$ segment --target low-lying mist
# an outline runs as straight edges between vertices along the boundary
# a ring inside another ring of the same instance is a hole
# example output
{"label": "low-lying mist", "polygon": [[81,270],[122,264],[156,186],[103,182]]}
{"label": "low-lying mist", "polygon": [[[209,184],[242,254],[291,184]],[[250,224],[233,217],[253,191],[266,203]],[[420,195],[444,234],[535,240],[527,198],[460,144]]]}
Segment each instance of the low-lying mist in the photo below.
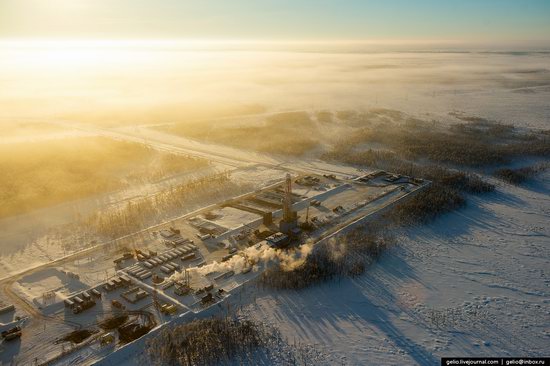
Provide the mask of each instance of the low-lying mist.
{"label": "low-lying mist", "polygon": [[90,46],[17,46],[0,45],[0,121],[7,122],[32,118],[95,122],[107,125],[177,122],[216,117],[221,115],[257,112],[259,105],[272,110],[297,109],[368,108],[377,107],[392,108],[415,114],[442,113],[457,109],[498,119],[509,119],[521,114],[522,120],[534,123],[547,119],[549,111],[543,107],[550,91],[550,54],[543,53],[438,52],[432,48],[427,52],[409,52],[387,51],[384,47],[364,49],[351,46],[326,48],[322,45],[306,48],[279,45],[271,49],[254,46],[235,48],[219,48],[183,47],[177,44],[158,46],[137,45],[120,47],[102,45]]}

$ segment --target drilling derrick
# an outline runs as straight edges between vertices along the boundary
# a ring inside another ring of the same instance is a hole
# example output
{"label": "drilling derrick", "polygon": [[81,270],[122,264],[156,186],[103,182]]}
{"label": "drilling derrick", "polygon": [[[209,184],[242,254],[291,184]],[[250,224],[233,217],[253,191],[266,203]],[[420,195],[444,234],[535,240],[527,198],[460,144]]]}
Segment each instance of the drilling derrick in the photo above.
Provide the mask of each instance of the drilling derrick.
{"label": "drilling derrick", "polygon": [[296,212],[292,210],[292,180],[290,174],[287,173],[285,183],[285,192],[283,200],[283,217],[280,223],[280,231],[286,234],[290,234],[291,230],[297,227],[297,216]]}
{"label": "drilling derrick", "polygon": [[292,219],[292,183],[290,174],[287,173],[286,177],[285,186],[285,192],[283,206],[283,220],[286,222],[290,222]]}

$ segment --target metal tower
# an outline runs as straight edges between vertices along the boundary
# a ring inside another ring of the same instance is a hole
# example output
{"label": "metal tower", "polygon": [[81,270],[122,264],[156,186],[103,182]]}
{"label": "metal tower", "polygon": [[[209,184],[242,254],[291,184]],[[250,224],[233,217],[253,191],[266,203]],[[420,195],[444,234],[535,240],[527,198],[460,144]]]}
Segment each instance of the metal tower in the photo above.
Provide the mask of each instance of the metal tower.
{"label": "metal tower", "polygon": [[292,209],[292,183],[291,176],[288,172],[286,176],[285,187],[285,195],[283,201],[283,221],[287,222],[291,222],[293,218]]}

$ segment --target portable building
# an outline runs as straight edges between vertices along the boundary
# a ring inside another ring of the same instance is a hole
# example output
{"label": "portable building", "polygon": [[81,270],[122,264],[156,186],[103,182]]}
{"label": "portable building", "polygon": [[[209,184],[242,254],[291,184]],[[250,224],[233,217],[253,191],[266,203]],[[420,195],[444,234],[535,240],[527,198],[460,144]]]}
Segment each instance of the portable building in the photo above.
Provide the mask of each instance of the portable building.
{"label": "portable building", "polygon": [[65,299],[64,302],[65,306],[70,308],[74,307],[75,303],[70,299]]}

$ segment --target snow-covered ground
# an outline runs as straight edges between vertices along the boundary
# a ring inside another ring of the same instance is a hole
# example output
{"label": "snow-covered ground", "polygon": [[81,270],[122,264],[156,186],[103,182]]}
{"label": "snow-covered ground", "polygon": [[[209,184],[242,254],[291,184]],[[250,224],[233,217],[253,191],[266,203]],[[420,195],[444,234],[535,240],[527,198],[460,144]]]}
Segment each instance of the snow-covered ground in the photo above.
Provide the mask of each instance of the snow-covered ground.
{"label": "snow-covered ground", "polygon": [[[550,346],[550,177],[549,172],[524,188],[501,184],[497,192],[470,198],[468,207],[443,217],[431,224],[399,233],[397,246],[388,252],[361,277],[333,282],[300,291],[270,291],[249,287],[244,311],[248,316],[277,325],[289,340],[311,345],[344,364],[438,364],[440,356],[459,355],[530,356],[547,355]],[[220,95],[229,103],[260,103],[268,108],[322,110],[392,108],[429,120],[459,122],[448,113],[461,110],[468,116],[478,116],[526,127],[547,128],[550,115],[550,55],[546,53],[347,53],[264,52],[219,54],[213,59],[211,53],[183,52],[185,58],[196,60],[197,69],[165,55],[160,51],[154,87],[136,91],[131,100],[121,102],[124,112],[130,110],[129,106],[147,101],[142,110],[164,109],[174,96],[190,95],[179,102],[217,104],[211,95]],[[137,197],[153,194],[166,186],[192,177],[179,175],[174,180],[68,203],[0,221],[0,278],[26,268],[58,258],[86,244],[58,229],[86,213]],[[281,178],[282,168],[319,172],[336,171],[347,176],[359,173],[351,168],[330,166],[318,161],[298,161],[265,156],[202,143],[156,131],[152,128],[131,126],[99,131],[103,135],[143,142],[162,150],[171,149],[210,157],[217,165],[192,174],[206,175],[225,166],[238,167],[233,176],[237,181],[272,182]],[[44,80],[31,74],[14,72],[17,58],[29,59],[29,55],[3,51],[5,56],[0,62],[5,90],[21,90],[18,98],[2,96],[0,102],[16,106],[0,113],[1,123],[38,116],[58,123],[58,112],[52,115],[49,108],[27,108],[29,100],[23,91],[30,87],[29,96],[71,115],[99,109],[107,116],[117,109],[102,104],[103,95],[90,95],[89,84],[68,78],[37,94],[35,90]],[[125,91],[138,80],[148,85],[151,50],[144,50],[135,67],[116,75],[110,89]],[[42,274],[41,287],[29,288],[31,277],[16,282],[15,290],[31,301],[44,291],[56,288],[62,280],[59,273]],[[67,111],[58,104],[58,97],[70,93],[78,94]],[[52,329],[26,333],[33,338],[53,342]],[[193,83],[175,83],[174,74],[184,79],[193,76]],[[11,361],[20,350],[13,348],[3,355]],[[36,343],[35,353],[43,353],[48,345]],[[12,136],[0,142],[9,143],[28,137]],[[42,72],[57,81],[63,75]],[[59,325],[59,334],[72,327]],[[168,117],[152,121],[147,124],[165,122]],[[272,164],[269,169],[257,163]],[[78,123],[66,123],[76,129]]]}
{"label": "snow-covered ground", "polygon": [[[533,183],[521,188],[500,183],[495,193],[470,198],[467,207],[445,216],[430,224],[396,233],[398,244],[388,251],[360,277],[341,279],[300,291],[273,291],[250,286],[243,290],[240,306],[235,304],[245,316],[277,327],[289,344],[310,350],[318,365],[397,365],[436,365],[444,356],[547,356],[550,343],[550,219],[550,174],[546,173]],[[135,359],[124,359],[124,366],[143,363],[143,349],[135,350]]]}
{"label": "snow-covered ground", "polygon": [[535,183],[523,188],[501,184],[496,193],[470,198],[467,208],[447,215],[431,224],[408,230],[398,236],[398,246],[388,252],[361,277],[333,282],[300,291],[261,291],[255,295],[255,301],[244,309],[250,317],[276,325],[289,340],[312,345],[347,364],[357,365],[372,364],[381,365],[404,364],[435,365],[444,356],[547,356],[550,346],[550,174],[546,174]]}
{"label": "snow-covered ground", "polygon": [[81,249],[90,244],[79,232],[71,231],[75,227],[68,226],[100,210],[119,205],[123,205],[132,200],[154,195],[173,186],[214,174],[228,169],[215,163],[206,167],[187,173],[180,174],[154,183],[138,184],[126,189],[97,195],[87,198],[66,202],[56,205],[36,210],[23,214],[0,219],[0,278],[5,278],[24,269],[54,260]]}
{"label": "snow-covered ground", "polygon": [[77,47],[68,54],[75,56],[44,65],[44,50],[40,47],[11,48],[0,44],[0,77],[5,93],[0,94],[0,123],[35,118],[56,120],[67,118],[113,125],[144,123],[150,125],[193,119],[193,111],[258,104],[270,109],[325,109],[390,108],[417,115],[440,119],[448,118],[448,112],[456,109],[467,113],[532,127],[545,127],[550,113],[548,101],[550,94],[550,54],[546,52],[445,52],[438,48],[419,48],[417,52],[408,45],[393,49],[384,47],[365,48],[358,44],[347,46],[345,50],[321,45],[298,47],[283,44],[279,49],[205,50],[182,45],[162,47],[139,46],[110,49],[100,47],[94,51],[102,53],[102,63],[83,62],[76,73],[70,72],[76,59],[88,60]]}

